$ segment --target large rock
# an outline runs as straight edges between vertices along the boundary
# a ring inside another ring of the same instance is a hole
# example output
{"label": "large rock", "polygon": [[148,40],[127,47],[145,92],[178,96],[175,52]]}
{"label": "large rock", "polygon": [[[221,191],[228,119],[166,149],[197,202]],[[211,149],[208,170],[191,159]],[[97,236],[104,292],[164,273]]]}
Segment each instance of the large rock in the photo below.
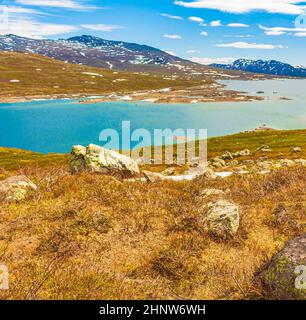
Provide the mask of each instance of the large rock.
{"label": "large rock", "polygon": [[91,144],[87,147],[79,146],[73,146],[71,154],[70,163],[71,172],[75,173],[84,171],[93,172],[103,173],[118,172],[126,173],[134,175],[140,172],[138,165],[134,160],[126,156],[114,151],[106,149],[102,147],[95,145]]}
{"label": "large rock", "polygon": [[16,201],[17,202],[24,200],[30,190],[37,190],[37,186],[30,180],[25,176],[21,175],[19,176],[14,176],[2,181],[0,181],[0,198],[4,200],[5,201],[12,202]]}
{"label": "large rock", "polygon": [[240,219],[239,212],[239,207],[235,203],[225,200],[217,200],[219,201],[209,202],[208,204],[201,208],[202,220],[204,225],[204,229],[216,236],[225,239],[233,237],[237,233],[239,226]]}
{"label": "large rock", "polygon": [[283,249],[279,253],[275,255],[265,269],[261,274],[261,278],[263,282],[264,288],[267,298],[274,299],[306,299],[306,234],[305,234],[288,242]]}

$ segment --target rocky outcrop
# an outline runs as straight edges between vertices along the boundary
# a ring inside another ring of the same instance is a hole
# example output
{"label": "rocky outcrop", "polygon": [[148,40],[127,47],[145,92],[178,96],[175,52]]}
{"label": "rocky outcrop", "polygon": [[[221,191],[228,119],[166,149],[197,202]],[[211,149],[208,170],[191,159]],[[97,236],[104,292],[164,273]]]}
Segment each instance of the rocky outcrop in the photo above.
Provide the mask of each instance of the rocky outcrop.
{"label": "rocky outcrop", "polygon": [[204,226],[204,229],[215,236],[219,238],[226,239],[231,238],[237,233],[239,226],[240,218],[239,211],[239,207],[235,203],[225,200],[219,200],[210,202],[201,208],[200,212],[202,217],[202,221]]}
{"label": "rocky outcrop", "polygon": [[37,186],[29,179],[25,176],[21,175],[22,176],[14,176],[2,181],[0,181],[0,199],[1,199],[8,202],[18,202],[24,200],[29,192],[29,191],[33,190],[37,190]]}
{"label": "rocky outcrop", "polygon": [[91,144],[87,147],[79,146],[73,146],[71,154],[70,163],[70,168],[73,173],[81,172],[85,171],[90,172],[106,173],[117,172],[128,173],[126,174],[134,175],[140,172],[138,165],[134,160],[124,155],[122,155],[114,151],[106,149],[102,147],[95,145]]}
{"label": "rocky outcrop", "polygon": [[281,251],[273,257],[271,261],[260,274],[266,296],[271,299],[299,299],[303,300],[306,299],[306,234],[289,241]]}

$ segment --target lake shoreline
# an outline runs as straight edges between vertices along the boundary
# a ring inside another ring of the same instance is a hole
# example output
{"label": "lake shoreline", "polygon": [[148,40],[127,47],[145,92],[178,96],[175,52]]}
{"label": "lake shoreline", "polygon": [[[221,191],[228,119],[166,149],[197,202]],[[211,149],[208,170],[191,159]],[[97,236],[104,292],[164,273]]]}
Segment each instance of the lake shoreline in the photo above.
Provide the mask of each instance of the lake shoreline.
{"label": "lake shoreline", "polygon": [[108,102],[123,101],[128,102],[139,101],[163,104],[174,104],[183,103],[188,104],[199,103],[222,102],[241,102],[259,100],[263,100],[263,97],[256,96],[237,90],[227,90],[225,85],[218,82],[210,84],[205,84],[198,86],[188,87],[184,89],[170,88],[165,88],[149,90],[145,90],[126,92],[114,92],[110,94],[86,94],[82,93],[70,94],[45,95],[13,97],[0,97],[0,103],[16,103],[40,101],[67,100],[79,100],[79,104],[94,104],[104,102]]}

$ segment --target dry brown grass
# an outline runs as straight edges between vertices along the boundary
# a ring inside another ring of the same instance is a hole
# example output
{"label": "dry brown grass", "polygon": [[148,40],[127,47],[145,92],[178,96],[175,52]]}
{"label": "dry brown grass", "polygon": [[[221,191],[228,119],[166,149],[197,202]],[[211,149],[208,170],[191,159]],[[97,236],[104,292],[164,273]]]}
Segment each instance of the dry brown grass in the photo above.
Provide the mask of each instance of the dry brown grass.
{"label": "dry brown grass", "polygon": [[[86,66],[67,63],[39,55],[10,52],[0,52],[0,97],[7,101],[11,97],[29,97],[52,95],[78,94],[83,96],[108,94],[112,92],[121,93],[139,90],[147,90],[158,89],[167,87],[182,88],[203,84],[202,80],[212,81],[206,78],[198,80],[187,80],[183,77],[175,80],[167,80],[161,75],[147,75],[129,72],[118,72]],[[10,80],[18,80],[21,82],[11,84]],[[127,81],[120,81],[116,82],[117,79],[124,79]],[[92,75],[87,73],[97,74],[101,76]]]}
{"label": "dry brown grass", "polygon": [[[300,168],[283,170],[264,176],[240,176],[212,181],[201,179],[185,183],[161,182],[153,184],[122,182],[106,176],[86,174],[70,175],[65,164],[46,167],[34,167],[20,170],[38,184],[39,191],[30,195],[24,202],[17,204],[0,203],[0,261],[8,266],[10,274],[10,291],[0,293],[2,299],[193,299],[240,299],[263,298],[261,287],[255,275],[271,257],[284,245],[285,241],[303,232],[305,224],[306,194],[306,169]],[[241,209],[241,225],[237,236],[227,242],[212,238],[202,230],[198,211],[200,201],[199,196],[201,190],[208,187],[231,190],[225,196],[238,203]],[[278,225],[273,211],[281,202],[286,206],[291,217],[302,226],[298,231],[289,225]]]}

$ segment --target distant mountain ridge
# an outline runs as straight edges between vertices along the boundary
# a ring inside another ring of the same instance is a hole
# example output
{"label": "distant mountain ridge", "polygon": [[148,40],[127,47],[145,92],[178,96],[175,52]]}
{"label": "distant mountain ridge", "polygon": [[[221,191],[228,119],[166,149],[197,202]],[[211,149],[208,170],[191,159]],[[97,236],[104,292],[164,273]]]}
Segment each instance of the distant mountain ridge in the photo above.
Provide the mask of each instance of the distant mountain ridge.
{"label": "distant mountain ridge", "polygon": [[121,41],[107,40],[97,37],[89,35],[84,35],[55,40],[51,39],[32,39],[12,34],[7,35],[0,35],[0,51],[27,53],[40,55],[69,63],[89,66],[113,70],[133,72],[162,74],[167,77],[173,79],[182,76],[190,78],[201,78],[207,80],[222,80],[235,78],[246,79],[263,78],[260,75],[225,67],[222,71],[217,69],[178,57],[170,54],[162,50],[146,45]]}
{"label": "distant mountain ridge", "polygon": [[249,72],[266,74],[279,76],[302,77],[306,77],[306,69],[299,67],[293,67],[292,65],[278,61],[274,60],[257,60],[239,59],[230,64],[211,64],[210,67],[220,68],[229,70],[233,70]]}
{"label": "distant mountain ridge", "polygon": [[[78,36],[66,39],[55,40],[41,39],[31,39],[10,34],[8,35],[0,36],[0,50],[7,51],[35,53],[71,63],[80,64],[110,69],[129,70],[138,65],[151,66],[164,66],[168,64],[176,64],[186,62],[186,60],[176,57],[156,48],[145,45],[141,45],[134,43],[107,40],[92,36],[86,35]],[[192,66],[197,64],[187,61]]]}

